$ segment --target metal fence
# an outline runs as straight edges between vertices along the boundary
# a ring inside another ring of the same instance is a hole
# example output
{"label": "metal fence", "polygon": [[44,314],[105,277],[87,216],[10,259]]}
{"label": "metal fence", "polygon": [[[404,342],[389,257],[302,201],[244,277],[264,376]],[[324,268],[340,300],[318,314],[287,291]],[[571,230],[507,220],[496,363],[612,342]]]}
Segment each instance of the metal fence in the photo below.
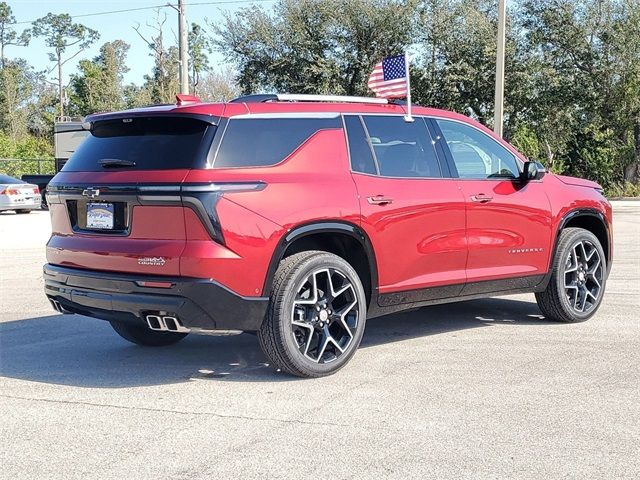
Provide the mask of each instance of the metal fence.
{"label": "metal fence", "polygon": [[21,178],[22,175],[45,174],[55,174],[55,159],[51,158],[44,159],[40,158],[24,159],[20,159],[0,158],[0,174],[5,174],[17,178]]}

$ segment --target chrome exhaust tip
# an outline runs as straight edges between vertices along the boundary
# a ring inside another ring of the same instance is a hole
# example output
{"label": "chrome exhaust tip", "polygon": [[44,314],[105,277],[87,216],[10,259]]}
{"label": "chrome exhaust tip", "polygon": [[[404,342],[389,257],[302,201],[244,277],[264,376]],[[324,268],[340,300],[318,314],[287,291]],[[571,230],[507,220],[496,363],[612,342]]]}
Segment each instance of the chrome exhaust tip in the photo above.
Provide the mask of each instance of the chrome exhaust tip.
{"label": "chrome exhaust tip", "polygon": [[52,298],[48,298],[53,308],[58,312],[62,314],[63,314],[73,313],[65,309],[59,301]]}
{"label": "chrome exhaust tip", "polygon": [[189,328],[183,326],[179,319],[173,316],[149,314],[144,317],[150,330],[179,333],[186,333],[191,332]]}

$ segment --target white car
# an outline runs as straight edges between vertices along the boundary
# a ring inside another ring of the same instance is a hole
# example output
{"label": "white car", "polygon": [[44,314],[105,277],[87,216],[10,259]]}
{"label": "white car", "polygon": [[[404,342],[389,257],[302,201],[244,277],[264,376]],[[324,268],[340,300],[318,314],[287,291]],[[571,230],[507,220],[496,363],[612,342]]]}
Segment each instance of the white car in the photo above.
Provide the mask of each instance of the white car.
{"label": "white car", "polygon": [[7,175],[0,174],[0,211],[12,210],[19,214],[28,213],[32,210],[41,208],[41,197],[38,185],[29,184]]}

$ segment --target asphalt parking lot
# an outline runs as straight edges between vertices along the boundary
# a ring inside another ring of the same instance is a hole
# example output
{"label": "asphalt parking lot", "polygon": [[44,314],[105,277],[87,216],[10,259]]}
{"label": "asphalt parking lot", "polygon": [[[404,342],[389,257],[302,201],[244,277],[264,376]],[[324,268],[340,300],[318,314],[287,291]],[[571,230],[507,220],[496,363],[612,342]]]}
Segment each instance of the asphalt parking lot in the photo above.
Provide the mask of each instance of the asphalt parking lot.
{"label": "asphalt parking lot", "polygon": [[299,380],[274,372],[266,364],[255,336],[215,337],[191,336],[176,346],[160,349],[137,348],[118,337],[104,321],[54,313],[43,296],[41,269],[49,226],[46,211],[24,215],[0,214],[0,477],[9,479],[38,478],[162,479],[167,478],[541,478],[640,478],[640,202],[615,203],[615,260],[603,306],[595,318],[586,323],[571,325],[550,323],[542,318],[531,294],[430,307],[369,321],[361,349],[347,367],[335,376],[317,380]]}

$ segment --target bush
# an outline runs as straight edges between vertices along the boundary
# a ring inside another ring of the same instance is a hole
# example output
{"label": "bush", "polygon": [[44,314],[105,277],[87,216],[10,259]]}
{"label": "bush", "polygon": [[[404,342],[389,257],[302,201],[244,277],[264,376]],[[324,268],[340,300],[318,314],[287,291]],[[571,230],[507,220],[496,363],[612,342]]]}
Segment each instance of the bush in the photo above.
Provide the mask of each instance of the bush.
{"label": "bush", "polygon": [[624,182],[626,183],[620,183],[614,184],[606,189],[606,196],[610,198],[621,198],[640,197],[640,183]]}
{"label": "bush", "polygon": [[543,160],[543,156],[539,141],[534,131],[525,125],[520,125],[516,130],[510,140],[510,141],[516,149],[524,155],[530,160],[542,162]]}
{"label": "bush", "polygon": [[21,159],[53,159],[53,147],[50,142],[43,138],[29,135],[19,140],[13,140],[5,134],[0,131],[0,158]]}
{"label": "bush", "polygon": [[51,174],[55,173],[55,164],[53,156],[53,149],[50,143],[46,139],[33,136],[27,136],[20,140],[14,141],[5,134],[0,132],[0,172],[14,177],[19,178],[23,175],[28,174]]}

